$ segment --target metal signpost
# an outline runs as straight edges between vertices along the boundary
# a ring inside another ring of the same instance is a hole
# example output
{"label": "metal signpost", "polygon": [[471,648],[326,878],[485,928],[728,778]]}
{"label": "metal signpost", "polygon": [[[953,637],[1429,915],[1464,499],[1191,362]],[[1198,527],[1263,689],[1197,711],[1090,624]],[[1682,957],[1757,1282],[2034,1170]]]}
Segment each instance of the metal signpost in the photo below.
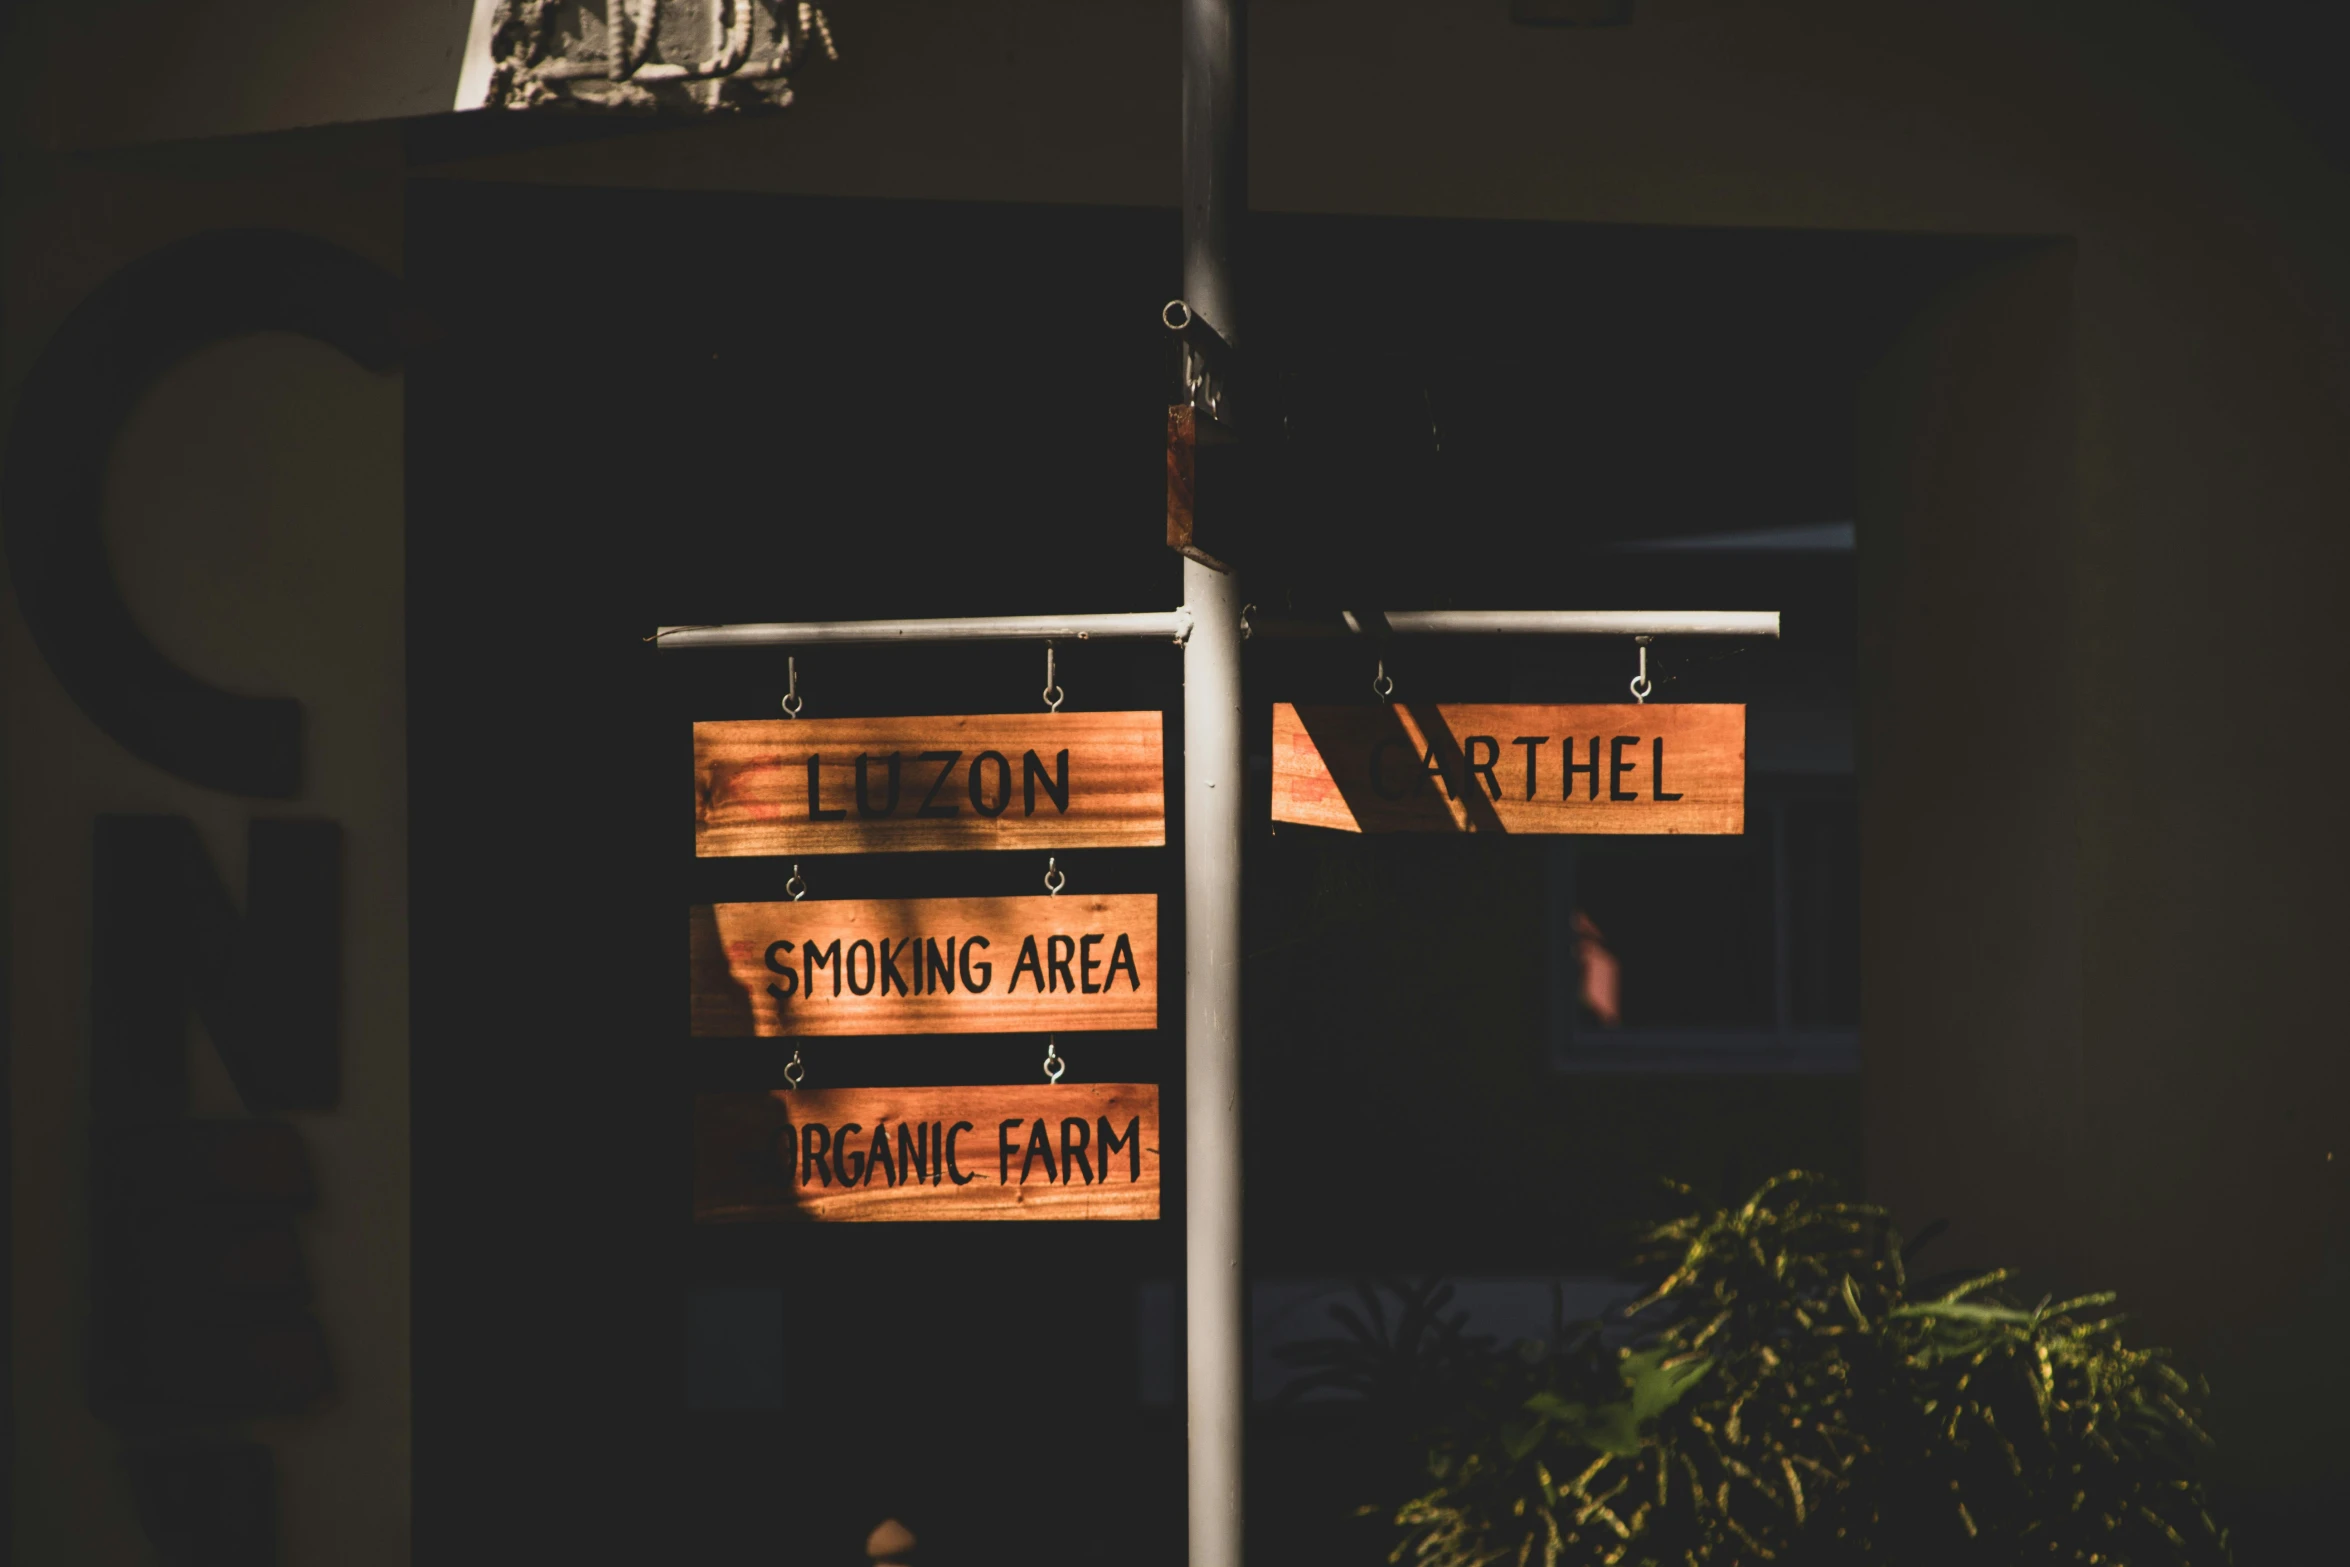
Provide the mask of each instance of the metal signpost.
{"label": "metal signpost", "polygon": [[[1249,624],[1232,572],[1186,546],[1182,606],[1170,612],[663,627],[655,639],[664,650],[786,647],[823,644],[1124,639],[1171,642],[1183,648],[1185,1019],[1186,1378],[1189,1454],[1189,1559],[1194,1567],[1239,1567],[1242,1560],[1247,1301],[1242,1259],[1241,1095],[1242,647],[1249,636],[1572,635],[1653,636],[1777,637],[1775,612],[1661,611],[1439,611],[1350,614],[1328,623]],[[1231,231],[1245,204],[1243,0],[1182,0],[1184,298],[1164,314],[1185,345],[1188,412],[1207,425],[1225,423],[1223,368],[1239,340],[1229,265]],[[915,1185],[894,1167],[881,1192],[934,1203],[952,1186]],[[1059,1202],[1085,1203],[1088,1187],[1054,1183]],[[871,1168],[869,1152],[859,1174],[858,1201],[868,1203]]]}

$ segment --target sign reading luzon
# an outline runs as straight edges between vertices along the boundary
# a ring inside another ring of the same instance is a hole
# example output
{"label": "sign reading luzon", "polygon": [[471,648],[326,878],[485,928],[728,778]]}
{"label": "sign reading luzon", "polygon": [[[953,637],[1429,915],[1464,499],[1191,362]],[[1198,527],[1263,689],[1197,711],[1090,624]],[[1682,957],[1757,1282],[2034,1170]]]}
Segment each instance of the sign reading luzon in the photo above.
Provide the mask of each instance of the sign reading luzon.
{"label": "sign reading luzon", "polygon": [[1144,711],[859,719],[704,722],[695,724],[695,853],[702,857],[1016,848],[1155,847],[1165,843],[1163,715]]}
{"label": "sign reading luzon", "polygon": [[1142,1030],[1157,1027],[1156,895],[1068,895],[1058,896],[716,904],[691,910],[692,1033],[697,1036],[782,1036]]}
{"label": "sign reading luzon", "polygon": [[1738,704],[1551,705],[1397,703],[1337,707],[1274,706],[1272,749],[1272,817],[1276,821],[1357,831],[1552,834],[1741,834],[1745,775],[1745,708]]}
{"label": "sign reading luzon", "polygon": [[696,1099],[694,1216],[697,1222],[957,1220],[1141,1220],[1159,1217],[1160,1161],[1157,1087],[1148,1084],[1038,1085],[1012,1086],[809,1089],[698,1094]]}

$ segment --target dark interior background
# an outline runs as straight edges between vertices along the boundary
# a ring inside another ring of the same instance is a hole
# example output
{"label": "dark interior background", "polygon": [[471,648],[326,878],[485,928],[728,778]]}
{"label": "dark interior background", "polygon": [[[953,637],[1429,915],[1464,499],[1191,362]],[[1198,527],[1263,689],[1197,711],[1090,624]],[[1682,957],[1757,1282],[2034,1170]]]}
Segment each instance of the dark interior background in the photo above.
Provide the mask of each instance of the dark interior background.
{"label": "dark interior background", "polygon": [[[1161,892],[1164,1027],[1155,1035],[1063,1037],[1075,1078],[1163,1084],[1170,1198],[1160,1223],[694,1229],[687,1223],[689,1093],[697,1086],[773,1086],[787,1049],[686,1037],[680,914],[690,901],[779,896],[788,864],[691,858],[689,721],[772,715],[786,679],[779,653],[655,653],[656,623],[1170,608],[1181,588],[1162,536],[1162,432],[1172,364],[1156,307],[1179,291],[1172,212],[679,195],[421,182],[410,187],[408,276],[438,333],[408,375],[410,729],[413,817],[416,1541],[423,1557],[854,1561],[863,1530],[895,1512],[939,1559],[1182,1559],[1182,1413],[1137,1398],[1137,1286],[1181,1275],[1180,847],[1063,857],[1073,887]],[[1259,216],[1248,237],[1245,343],[1289,422],[1284,500],[1242,573],[1261,606],[1781,608],[1782,643],[1658,647],[1659,699],[1761,702],[1852,678],[1852,556],[1625,552],[1625,542],[1852,518],[1855,388],[1902,321],[1996,245],[1916,238]],[[1852,1075],[1557,1075],[1547,1057],[1544,844],[1266,831],[1249,840],[1248,1243],[1253,1274],[1607,1271],[1669,1176],[1715,1196],[1797,1163],[1859,1182],[1860,1098]],[[1036,648],[811,650],[799,672],[810,715],[1025,710],[1044,681]],[[1251,1453],[1257,1549],[1343,1559],[1361,1440],[1341,1414],[1267,1411]],[[688,1411],[683,1346],[687,1291],[727,1281],[783,1284],[786,1406],[781,1413]],[[1482,643],[1400,647],[1389,668],[1406,691],[1451,700],[1621,700],[1630,648]],[[1041,1040],[820,1041],[806,1051],[812,1083],[1033,1081]],[[967,854],[804,863],[813,897],[1031,890],[1041,859]],[[1060,676],[1074,708],[1155,707],[1169,714],[1170,800],[1179,788],[1180,655],[1171,646],[1064,646]],[[1257,641],[1249,654],[1254,734],[1270,700],[1369,700],[1368,648]]]}

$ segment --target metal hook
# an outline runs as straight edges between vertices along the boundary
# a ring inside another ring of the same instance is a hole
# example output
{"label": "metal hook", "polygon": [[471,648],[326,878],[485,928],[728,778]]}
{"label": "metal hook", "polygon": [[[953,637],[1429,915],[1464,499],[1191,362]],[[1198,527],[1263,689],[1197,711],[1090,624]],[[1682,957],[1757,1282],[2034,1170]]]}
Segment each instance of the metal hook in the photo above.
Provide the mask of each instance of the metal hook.
{"label": "metal hook", "polygon": [[807,887],[801,875],[799,866],[795,862],[790,876],[785,883],[785,890],[790,899],[795,902],[803,900],[807,893]]}
{"label": "metal hook", "polygon": [[1049,711],[1057,713],[1064,698],[1064,693],[1057,682],[1054,643],[1048,639],[1045,646],[1046,656],[1046,685],[1041,695]]}
{"label": "metal hook", "polygon": [[1057,870],[1057,857],[1048,856],[1048,868],[1043,879],[1048,895],[1058,895],[1066,885],[1066,875]]}
{"label": "metal hook", "polygon": [[1648,673],[1648,647],[1652,639],[1647,635],[1635,637],[1638,653],[1638,671],[1628,687],[1638,703],[1644,704],[1654,688]]}
{"label": "metal hook", "polygon": [[805,1070],[799,1050],[795,1047],[791,1059],[782,1070],[787,1089],[795,1090],[800,1087],[805,1075]]}
{"label": "metal hook", "polygon": [[787,719],[799,718],[804,704],[799,694],[795,656],[787,660],[788,680],[788,689],[781,701],[781,707]]}
{"label": "metal hook", "polygon": [[1048,1036],[1048,1051],[1043,1063],[1043,1070],[1050,1083],[1057,1085],[1066,1070],[1066,1061],[1057,1053],[1057,1040],[1055,1036]]}
{"label": "metal hook", "polygon": [[1377,670],[1372,686],[1375,694],[1383,701],[1391,698],[1395,687],[1394,681],[1387,674],[1384,668],[1384,661],[1382,657],[1377,663]]}

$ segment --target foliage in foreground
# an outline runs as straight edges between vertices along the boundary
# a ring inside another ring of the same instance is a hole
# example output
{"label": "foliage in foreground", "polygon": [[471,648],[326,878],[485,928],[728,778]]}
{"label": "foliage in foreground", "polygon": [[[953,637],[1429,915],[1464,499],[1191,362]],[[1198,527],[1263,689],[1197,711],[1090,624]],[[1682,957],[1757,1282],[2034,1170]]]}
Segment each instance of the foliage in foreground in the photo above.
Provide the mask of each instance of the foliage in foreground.
{"label": "foliage in foreground", "polygon": [[1550,1342],[1502,1348],[1465,1332],[1444,1285],[1408,1289],[1392,1325],[1376,1291],[1364,1291],[1364,1312],[1338,1311],[1345,1335],[1291,1351],[1307,1372],[1292,1392],[1339,1386],[1364,1396],[1427,1457],[1411,1496],[1374,1503],[1401,1531],[1391,1561],[1419,1567],[1694,1567],[1779,1560],[1833,1564],[2042,1564],[2171,1567],[2227,1561],[2226,1538],[2207,1512],[2196,1464],[2208,1442],[2190,1406],[2194,1390],[2159,1351],[2128,1346],[2107,1294],[2025,1306],[2007,1291],[2005,1273],[1912,1288],[1897,1233],[1883,1209],[1826,1200],[1817,1179],[1798,1172],[1775,1178],[1739,1208],[1693,1214],[1649,1231],[1643,1261],[1664,1274],[1651,1294],[1604,1323],[1558,1324]]}

